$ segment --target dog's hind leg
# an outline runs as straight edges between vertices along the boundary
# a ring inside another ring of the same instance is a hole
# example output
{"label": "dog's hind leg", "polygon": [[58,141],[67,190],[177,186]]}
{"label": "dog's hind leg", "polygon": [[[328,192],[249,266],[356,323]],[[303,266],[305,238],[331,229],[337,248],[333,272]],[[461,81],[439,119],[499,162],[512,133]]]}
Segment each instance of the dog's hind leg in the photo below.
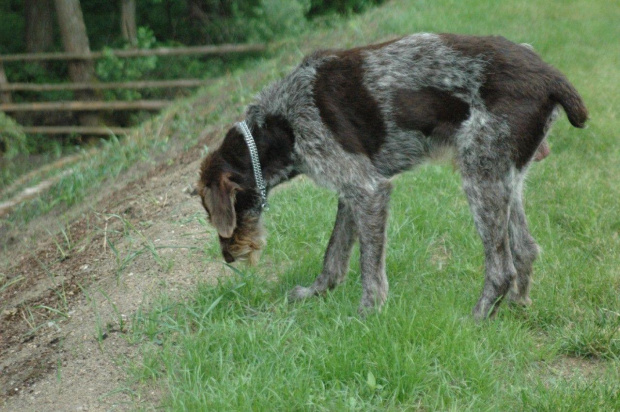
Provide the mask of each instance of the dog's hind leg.
{"label": "dog's hind leg", "polygon": [[512,259],[508,231],[509,206],[511,195],[510,191],[511,179],[496,179],[479,176],[470,176],[464,175],[463,184],[474,218],[475,223],[484,246],[485,260],[485,279],[482,293],[473,311],[474,318],[480,320],[494,315],[498,305],[508,291],[516,277],[516,270]]}
{"label": "dog's hind leg", "polygon": [[522,191],[525,175],[525,171],[518,174],[516,179],[517,183],[511,201],[509,224],[509,236],[511,249],[513,260],[517,273],[516,283],[511,290],[508,296],[510,300],[518,304],[526,306],[532,303],[529,297],[530,282],[533,263],[537,257],[539,252],[539,248],[529,231],[525,213],[523,208]]}
{"label": "dog's hind leg", "polygon": [[310,287],[296,286],[289,294],[289,300],[298,300],[322,293],[327,290],[335,287],[345,279],[348,270],[351,253],[353,245],[358,235],[357,228],[351,209],[341,198],[338,203],[338,209],[335,224],[324,258],[323,270]]}
{"label": "dog's hind leg", "polygon": [[509,135],[509,131],[504,124],[485,114],[478,112],[473,115],[471,120],[466,124],[458,141],[458,156],[462,174],[464,188],[474,219],[475,224],[483,244],[485,257],[485,277],[483,291],[472,313],[478,321],[493,316],[498,305],[507,293],[515,280],[517,275],[512,256],[508,228],[511,200],[516,184],[516,172],[513,161],[509,157],[509,148],[505,145]]}

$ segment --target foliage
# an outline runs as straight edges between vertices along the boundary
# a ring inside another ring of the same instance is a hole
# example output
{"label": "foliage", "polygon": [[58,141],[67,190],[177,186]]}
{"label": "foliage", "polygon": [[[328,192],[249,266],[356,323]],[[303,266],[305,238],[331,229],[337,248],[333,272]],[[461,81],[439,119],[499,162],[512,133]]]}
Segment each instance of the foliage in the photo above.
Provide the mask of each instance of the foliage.
{"label": "foliage", "polygon": [[[164,43],[172,41],[187,45],[198,44],[236,43],[247,41],[268,41],[297,33],[313,18],[322,14],[339,13],[343,14],[358,13],[373,5],[381,4],[384,0],[235,0],[228,1],[212,0],[142,0],[136,2],[137,25],[150,28],[157,39]],[[106,0],[90,0],[81,2],[85,23],[88,30],[91,49],[98,50],[116,44],[121,37],[119,26],[120,12],[117,2]],[[25,51],[24,36],[14,34],[23,32],[25,26],[24,17],[24,2],[16,0],[7,0],[0,3],[0,53],[16,53]],[[56,34],[54,49],[61,50],[60,39]]]}
{"label": "foliage", "polygon": [[[61,61],[50,61],[45,63],[35,62],[10,62],[5,64],[6,75],[10,82],[15,83],[63,83],[68,77],[68,67],[66,63]],[[43,101],[71,100],[73,93],[70,91],[47,91],[43,92],[12,92],[14,102]]]}
{"label": "foliage", "polygon": [[349,14],[354,13],[359,13],[371,6],[381,4],[385,0],[310,0],[311,5],[307,14],[310,16],[314,16],[322,14],[331,13]]}
{"label": "foliage", "polygon": [[248,40],[255,41],[269,41],[286,36],[296,35],[300,33],[306,28],[307,24],[306,15],[310,7],[309,0],[295,0],[284,2],[277,0],[261,0],[258,6],[253,8],[248,15],[239,14],[235,19],[241,27],[244,27],[247,32],[243,34]]}
{"label": "foliage", "polygon": [[11,159],[18,154],[26,154],[27,150],[26,143],[27,139],[20,126],[11,118],[2,112],[0,112],[0,155],[7,159]]}
{"label": "foliage", "polygon": [[309,10],[309,0],[235,0],[226,2],[209,0],[194,2],[200,9],[188,7],[188,3],[182,0],[169,2],[157,0],[150,0],[150,6],[138,12],[154,31],[156,36],[164,41],[172,40],[185,44],[204,44],[237,43],[252,41],[268,41],[297,33],[307,24],[306,15]]}
{"label": "foliage", "polygon": [[23,0],[4,0],[0,2],[0,53],[5,53],[16,52],[24,49],[24,36],[15,35],[17,33],[21,33],[24,31],[25,23],[23,15]]}
{"label": "foliage", "polygon": [[[131,58],[121,58],[116,56],[111,53],[111,48],[105,47],[103,50],[105,57],[97,61],[96,68],[97,77],[103,82],[113,82],[138,80],[146,77],[157,67],[158,61],[158,56],[150,56]],[[156,44],[156,40],[153,31],[146,27],[139,27],[137,31],[137,48],[142,49],[152,49]],[[116,99],[125,100],[132,100],[141,98],[141,94],[139,90],[110,90],[105,92],[105,96],[107,100],[112,100]],[[122,48],[126,49],[130,48],[130,44],[125,44]]]}

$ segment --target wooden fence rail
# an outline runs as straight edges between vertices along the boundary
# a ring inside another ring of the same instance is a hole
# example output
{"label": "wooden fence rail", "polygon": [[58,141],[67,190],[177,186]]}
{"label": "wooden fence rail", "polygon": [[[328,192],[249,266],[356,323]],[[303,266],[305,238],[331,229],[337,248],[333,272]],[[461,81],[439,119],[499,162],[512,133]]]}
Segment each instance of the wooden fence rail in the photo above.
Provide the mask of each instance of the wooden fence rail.
{"label": "wooden fence rail", "polygon": [[67,83],[45,84],[19,83],[0,83],[0,93],[5,92],[20,91],[41,92],[71,90],[100,90],[123,89],[167,88],[186,88],[202,86],[208,83],[200,79],[178,79],[176,80],[163,80],[143,81],[121,82],[113,82],[103,83],[99,82],[91,83]]}
{"label": "wooden fence rail", "polygon": [[199,54],[204,55],[211,55],[237,53],[260,52],[264,52],[268,47],[264,44],[227,44],[215,46],[199,46],[185,47],[146,49],[110,50],[86,53],[40,53],[24,54],[0,55],[0,62],[55,60],[88,60],[99,59],[110,55],[118,57],[136,57],[159,56],[173,56]]}
{"label": "wooden fence rail", "polygon": [[67,101],[49,102],[27,103],[18,103],[0,104],[0,111],[9,112],[55,111],[86,111],[109,110],[159,110],[169,105],[171,101],[161,100],[137,100],[135,101]]}
{"label": "wooden fence rail", "polygon": [[[160,110],[169,105],[171,101],[161,100],[114,101],[65,101],[18,103],[11,103],[11,92],[38,92],[59,91],[131,89],[160,88],[188,88],[201,86],[207,84],[205,80],[197,79],[155,80],[101,83],[103,82],[49,84],[9,83],[4,75],[3,62],[27,62],[47,60],[91,60],[114,56],[121,58],[156,56],[209,55],[219,55],[235,53],[255,53],[267,51],[267,44],[225,44],[201,46],[147,49],[109,50],[86,53],[43,53],[0,55],[0,111],[9,113],[47,111],[74,111],[125,110]],[[27,126],[22,128],[26,133],[49,134],[78,134],[95,135],[126,134],[130,129],[119,127],[55,126]]]}
{"label": "wooden fence rail", "polygon": [[28,126],[22,128],[25,133],[34,134],[73,134],[96,135],[127,135],[131,130],[131,128],[100,126],[102,127],[80,126]]}

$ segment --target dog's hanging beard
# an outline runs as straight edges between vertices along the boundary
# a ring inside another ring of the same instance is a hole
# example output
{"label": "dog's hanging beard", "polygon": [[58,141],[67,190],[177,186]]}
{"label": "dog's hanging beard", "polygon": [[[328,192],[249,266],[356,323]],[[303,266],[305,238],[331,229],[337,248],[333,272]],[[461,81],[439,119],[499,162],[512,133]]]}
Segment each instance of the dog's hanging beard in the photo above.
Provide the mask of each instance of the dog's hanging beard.
{"label": "dog's hanging beard", "polygon": [[260,258],[261,253],[266,244],[266,232],[260,220],[260,216],[256,216],[248,219],[243,225],[236,228],[231,239],[226,241],[226,246],[222,246],[238,261],[244,261],[251,265],[257,264]]}

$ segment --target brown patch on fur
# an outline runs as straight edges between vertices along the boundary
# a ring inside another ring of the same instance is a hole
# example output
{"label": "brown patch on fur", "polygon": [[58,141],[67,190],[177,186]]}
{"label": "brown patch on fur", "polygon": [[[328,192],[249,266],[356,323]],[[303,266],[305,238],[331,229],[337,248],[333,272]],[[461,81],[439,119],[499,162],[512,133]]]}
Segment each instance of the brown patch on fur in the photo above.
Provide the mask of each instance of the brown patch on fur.
{"label": "brown patch on fur", "polygon": [[[363,83],[364,74],[362,52],[371,48],[358,48],[353,50],[333,52],[325,55],[334,56],[317,68],[317,74],[314,89],[315,104],[325,125],[331,130],[339,144],[347,151],[353,153],[363,153],[370,157],[378,152],[386,137],[386,128],[376,100],[365,87]],[[385,43],[371,47],[378,48],[390,43]]]}
{"label": "brown patch on fur", "polygon": [[469,117],[470,108],[467,103],[445,91],[430,87],[426,87],[419,90],[400,89],[396,91],[394,97],[395,119],[398,126],[404,129],[420,131],[426,135],[435,137],[439,140],[445,140],[450,138],[461,123]]}
{"label": "brown patch on fur", "polygon": [[478,58],[483,57],[489,64],[480,92],[486,106],[491,113],[500,114],[510,113],[510,117],[506,119],[517,144],[512,153],[512,157],[517,167],[521,168],[530,160],[537,151],[545,135],[547,120],[557,104],[561,104],[574,127],[583,127],[588,116],[587,110],[577,91],[559,71],[545,62],[530,48],[513,43],[502,37],[478,37],[449,34],[441,34],[442,41],[448,46],[464,55]]}

